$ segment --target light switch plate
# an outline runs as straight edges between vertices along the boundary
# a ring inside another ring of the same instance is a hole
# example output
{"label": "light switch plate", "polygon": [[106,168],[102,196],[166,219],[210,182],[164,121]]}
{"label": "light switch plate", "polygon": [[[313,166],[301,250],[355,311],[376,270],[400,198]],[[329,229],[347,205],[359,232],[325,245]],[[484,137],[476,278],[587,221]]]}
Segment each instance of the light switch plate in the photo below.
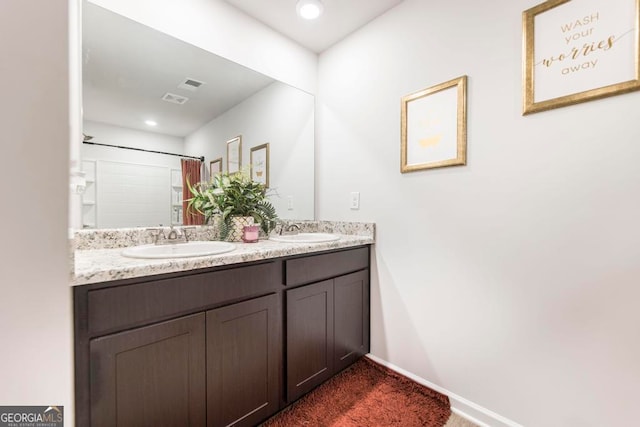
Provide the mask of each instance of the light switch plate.
{"label": "light switch plate", "polygon": [[351,200],[350,204],[350,208],[353,210],[358,210],[360,207],[360,193],[358,192],[351,192],[351,196],[350,200]]}

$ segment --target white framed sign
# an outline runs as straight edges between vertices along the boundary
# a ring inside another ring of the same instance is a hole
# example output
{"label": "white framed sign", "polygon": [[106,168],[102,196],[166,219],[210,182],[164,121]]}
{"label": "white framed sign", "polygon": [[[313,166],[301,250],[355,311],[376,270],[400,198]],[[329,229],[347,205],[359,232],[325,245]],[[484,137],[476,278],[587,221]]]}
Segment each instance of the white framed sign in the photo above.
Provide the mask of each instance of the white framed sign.
{"label": "white framed sign", "polygon": [[523,115],[632,91],[640,89],[639,51],[640,47],[638,32],[640,16],[640,0],[550,0],[523,12],[523,75]]}

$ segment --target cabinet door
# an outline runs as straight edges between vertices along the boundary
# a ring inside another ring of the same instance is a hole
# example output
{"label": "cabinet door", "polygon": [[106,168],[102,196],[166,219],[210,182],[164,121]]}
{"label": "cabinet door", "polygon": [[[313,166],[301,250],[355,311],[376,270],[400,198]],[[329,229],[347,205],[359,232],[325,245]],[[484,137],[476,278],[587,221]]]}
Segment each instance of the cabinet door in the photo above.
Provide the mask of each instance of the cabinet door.
{"label": "cabinet door", "polygon": [[334,326],[333,303],[333,281],[329,280],[286,291],[287,310],[287,395],[290,402],[298,398],[332,376],[333,370],[333,342]]}
{"label": "cabinet door", "polygon": [[207,389],[208,427],[227,426],[253,426],[279,410],[280,382],[282,360],[282,328],[281,295],[270,295],[207,312]]}
{"label": "cabinet door", "polygon": [[334,308],[335,330],[334,341],[334,367],[336,372],[347,367],[369,351],[369,275],[368,270],[358,272],[339,277],[334,280]]}
{"label": "cabinet door", "polygon": [[155,427],[159,426],[176,427],[204,427],[206,418],[205,393],[205,314],[198,314],[91,340],[90,344],[91,396],[91,427]]}

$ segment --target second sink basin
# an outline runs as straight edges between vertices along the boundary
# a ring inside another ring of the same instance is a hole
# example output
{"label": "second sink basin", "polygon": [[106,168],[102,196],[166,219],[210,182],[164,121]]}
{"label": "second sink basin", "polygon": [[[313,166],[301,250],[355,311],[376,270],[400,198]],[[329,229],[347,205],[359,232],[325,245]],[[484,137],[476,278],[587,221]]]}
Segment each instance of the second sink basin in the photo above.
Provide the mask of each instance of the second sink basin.
{"label": "second sink basin", "polygon": [[123,256],[133,258],[153,259],[172,258],[183,258],[212,255],[221,254],[235,250],[235,245],[231,243],[219,241],[192,241],[187,243],[183,243],[163,245],[144,245],[127,248],[122,253]]}
{"label": "second sink basin", "polygon": [[334,234],[324,233],[297,233],[299,234],[285,235],[273,235],[268,238],[271,240],[280,242],[299,243],[319,243],[335,241],[339,240],[340,236]]}

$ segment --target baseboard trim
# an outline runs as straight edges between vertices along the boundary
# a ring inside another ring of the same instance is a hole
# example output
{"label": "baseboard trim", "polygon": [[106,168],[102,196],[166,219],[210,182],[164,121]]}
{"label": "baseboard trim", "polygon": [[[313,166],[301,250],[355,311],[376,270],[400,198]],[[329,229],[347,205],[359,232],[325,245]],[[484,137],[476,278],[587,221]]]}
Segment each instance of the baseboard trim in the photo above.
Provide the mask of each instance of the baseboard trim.
{"label": "baseboard trim", "polygon": [[452,412],[460,416],[481,427],[523,427],[522,425],[515,422],[494,412],[464,398],[444,388],[422,378],[378,357],[371,354],[365,355],[372,360],[397,372],[402,375],[407,377],[418,383],[430,388],[449,397]]}
{"label": "baseboard trim", "polygon": [[492,427],[491,425],[481,421],[475,418],[459,409],[452,407],[451,408],[451,412],[459,416],[460,417],[465,419],[477,426],[480,427]]}

